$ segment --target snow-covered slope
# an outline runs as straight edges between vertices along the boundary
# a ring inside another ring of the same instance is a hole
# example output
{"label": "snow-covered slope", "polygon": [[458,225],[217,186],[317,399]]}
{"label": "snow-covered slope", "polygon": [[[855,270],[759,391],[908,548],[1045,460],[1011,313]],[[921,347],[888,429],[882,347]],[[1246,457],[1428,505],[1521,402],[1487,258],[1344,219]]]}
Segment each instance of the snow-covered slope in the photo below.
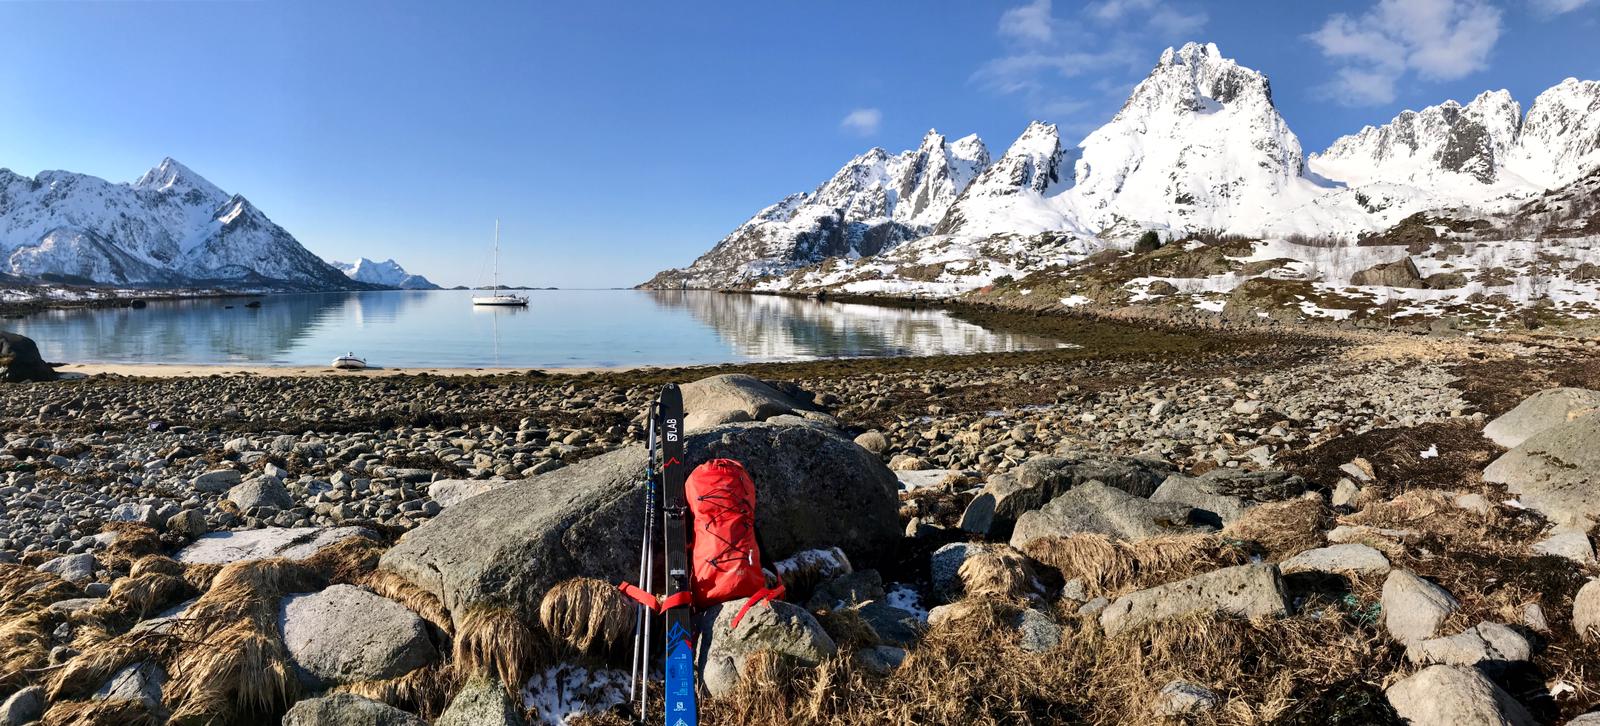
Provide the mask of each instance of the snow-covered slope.
{"label": "snow-covered slope", "polygon": [[1406,110],[1383,126],[1366,126],[1359,133],[1338,139],[1324,152],[1310,156],[1311,169],[1324,176],[1354,185],[1377,181],[1407,184],[1497,184],[1509,174],[1504,168],[1518,145],[1518,130],[1521,123],[1521,107],[1506,90],[1484,92],[1464,107],[1453,99],[1418,112]]}
{"label": "snow-covered slope", "polygon": [[229,194],[169,157],[132,183],[114,183],[92,176],[61,171],[45,171],[32,179],[0,168],[0,271],[29,278],[57,277],[102,284],[133,285],[175,285],[214,280],[247,280],[254,285],[281,283],[297,288],[336,289],[357,286],[340,272],[320,260],[241,196]]}
{"label": "snow-covered slope", "polygon": [[1600,164],[1600,81],[1585,81],[1569,78],[1542,93],[1535,100],[1521,126],[1518,157],[1513,160],[1513,168],[1527,178],[1548,189],[1559,187],[1583,177]]}
{"label": "snow-covered slope", "polygon": [[412,275],[391,258],[382,262],[375,262],[362,256],[354,263],[330,262],[352,280],[377,285],[402,289],[440,289],[437,285],[420,275]]}
{"label": "snow-covered slope", "polygon": [[791,195],[758,213],[727,236],[688,268],[664,271],[648,284],[652,287],[714,287],[725,286],[807,265],[829,258],[871,256],[898,243],[928,234],[975,176],[989,164],[989,153],[981,140],[972,135],[949,144],[937,131],[929,130],[918,148],[893,155],[877,147],[851,160],[830,179],[811,192]]}
{"label": "snow-covered slope", "polygon": [[940,234],[979,236],[1008,232],[1026,233],[1066,228],[1072,222],[1052,201],[1052,196],[1072,185],[1068,172],[1072,155],[1062,146],[1057,126],[1036,121],[1031,124],[998,161],[986,169],[965,189],[940,222],[936,231]]}

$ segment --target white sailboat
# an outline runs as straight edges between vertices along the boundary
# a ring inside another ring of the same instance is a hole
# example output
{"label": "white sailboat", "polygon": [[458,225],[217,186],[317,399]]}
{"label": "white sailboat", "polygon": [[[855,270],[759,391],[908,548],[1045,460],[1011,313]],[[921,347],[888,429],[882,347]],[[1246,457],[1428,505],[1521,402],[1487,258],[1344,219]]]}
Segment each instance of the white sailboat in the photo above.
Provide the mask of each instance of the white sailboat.
{"label": "white sailboat", "polygon": [[528,300],[526,296],[505,293],[501,292],[498,282],[498,245],[499,223],[496,219],[495,228],[494,261],[492,287],[488,295],[472,296],[472,304],[476,306],[528,306]]}

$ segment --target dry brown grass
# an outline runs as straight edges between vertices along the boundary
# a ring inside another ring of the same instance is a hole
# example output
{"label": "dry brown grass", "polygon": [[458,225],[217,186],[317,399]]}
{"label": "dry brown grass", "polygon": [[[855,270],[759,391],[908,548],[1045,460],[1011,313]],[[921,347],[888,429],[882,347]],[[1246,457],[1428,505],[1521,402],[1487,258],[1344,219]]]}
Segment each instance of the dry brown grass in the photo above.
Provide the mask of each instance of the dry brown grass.
{"label": "dry brown grass", "polygon": [[151,527],[142,523],[122,522],[109,522],[101,526],[101,533],[116,533],[114,541],[96,553],[96,558],[107,568],[117,570],[127,570],[137,561],[146,556],[158,553],[161,548],[159,534]]}
{"label": "dry brown grass", "polygon": [[1078,534],[1069,536],[1037,538],[1024,547],[1024,553],[1040,563],[1059,571],[1063,580],[1081,579],[1089,594],[1113,597],[1132,590],[1141,589],[1179,580],[1224,567],[1246,563],[1249,559],[1249,549],[1220,535],[1185,535],[1156,537],[1136,542],[1128,542],[1097,534]]}
{"label": "dry brown grass", "polygon": [[129,571],[129,576],[136,577],[144,574],[155,573],[178,577],[182,577],[185,573],[185,566],[168,557],[157,555],[147,555],[134,562]]}
{"label": "dry brown grass", "polygon": [[958,576],[962,583],[965,596],[971,598],[996,598],[1006,600],[1019,600],[1040,596],[1037,574],[1026,556],[1007,545],[988,545],[969,555],[963,562],[958,571]]}
{"label": "dry brown grass", "polygon": [[94,645],[87,647],[52,673],[46,685],[50,700],[54,701],[86,696],[105,683],[118,671],[126,666],[139,661],[165,661],[176,649],[178,641],[170,636],[155,632],[147,631],[105,639]]}
{"label": "dry brown grass", "polygon": [[434,626],[445,635],[454,635],[454,626],[449,613],[438,597],[414,584],[397,573],[387,570],[374,570],[360,580],[360,584],[381,596],[400,603]]}
{"label": "dry brown grass", "polygon": [[22,687],[29,682],[29,674],[47,665],[51,631],[55,626],[55,619],[42,611],[12,616],[0,623],[0,690],[9,690]]}
{"label": "dry brown grass", "polygon": [[1059,648],[1043,655],[1021,652],[1007,621],[1014,611],[1002,602],[967,600],[981,604],[961,618],[935,627],[894,674],[882,680],[853,669],[847,652],[815,668],[800,668],[778,657],[755,657],[748,661],[746,678],[731,697],[709,701],[702,712],[707,723],[854,724],[1141,724],[1162,722],[1154,710],[1160,688],[1177,678],[1203,685],[1217,694],[1221,703],[1210,722],[1226,724],[1304,723],[1395,723],[1377,688],[1398,656],[1371,628],[1354,624],[1337,612],[1319,613],[1322,619],[1294,618],[1254,622],[1222,617],[1198,617],[1158,624],[1108,639],[1094,627],[1074,628]]}
{"label": "dry brown grass", "polygon": [[174,634],[184,642],[184,649],[168,663],[172,678],[164,690],[175,721],[200,723],[232,720],[246,714],[280,713],[298,696],[298,683],[277,632],[277,611],[281,598],[288,593],[315,591],[325,584],[311,568],[288,560],[270,559],[235,563],[222,568],[213,579],[210,589],[191,606],[174,628]]}
{"label": "dry brown grass", "polygon": [[375,569],[385,546],[369,538],[361,536],[351,536],[319,551],[303,561],[304,566],[323,575],[328,585],[341,584],[358,584]]}
{"label": "dry brown grass", "polygon": [[333,690],[363,696],[417,714],[430,722],[447,708],[452,698],[461,690],[462,682],[457,671],[451,664],[435,663],[392,679],[354,683],[337,687]]}
{"label": "dry brown grass", "polygon": [[460,618],[454,643],[454,665],[462,677],[480,675],[506,683],[525,684],[536,670],[554,659],[553,648],[547,635],[522,620],[514,609],[505,606],[477,605],[467,609]]}
{"label": "dry brown grass", "polygon": [[24,565],[0,564],[0,617],[26,614],[58,600],[80,596],[79,588],[53,574],[42,572]]}
{"label": "dry brown grass", "polygon": [[1222,535],[1229,538],[1254,542],[1262,548],[1264,556],[1270,561],[1279,561],[1303,551],[1323,546],[1325,542],[1324,532],[1331,515],[1321,497],[1311,496],[1278,502],[1263,503],[1250,508],[1237,520],[1224,528]]}
{"label": "dry brown grass", "polygon": [[111,701],[65,701],[56,703],[49,708],[41,722],[45,726],[157,726],[161,722],[140,702],[128,700]]}
{"label": "dry brown grass", "polygon": [[181,577],[160,572],[145,572],[140,574],[118,579],[112,585],[108,601],[112,605],[124,610],[137,619],[142,619],[150,613],[156,612],[179,601],[191,592],[188,584]]}
{"label": "dry brown grass", "polygon": [[868,647],[877,645],[881,642],[876,631],[855,608],[841,608],[821,611],[814,614],[819,623],[839,647]]}
{"label": "dry brown grass", "polygon": [[604,581],[592,578],[579,577],[561,581],[544,594],[539,610],[540,623],[555,642],[562,643],[577,653],[599,655],[609,653],[630,635],[635,608],[621,594],[616,587]]}

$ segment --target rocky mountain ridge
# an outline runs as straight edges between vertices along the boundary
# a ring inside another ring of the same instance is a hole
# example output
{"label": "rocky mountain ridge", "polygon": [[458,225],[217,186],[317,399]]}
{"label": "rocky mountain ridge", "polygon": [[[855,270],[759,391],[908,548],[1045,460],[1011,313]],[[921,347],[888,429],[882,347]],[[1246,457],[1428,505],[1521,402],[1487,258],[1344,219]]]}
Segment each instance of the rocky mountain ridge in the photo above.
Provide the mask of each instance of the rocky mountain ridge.
{"label": "rocky mountain ridge", "polygon": [[229,194],[174,159],[167,158],[132,183],[114,183],[93,176],[63,171],[45,171],[31,178],[0,168],[0,271],[22,280],[72,282],[77,284],[163,287],[212,285],[299,289],[358,289],[368,286],[354,281],[304,248],[296,239],[241,195]]}
{"label": "rocky mountain ridge", "polygon": [[351,279],[360,282],[401,289],[418,290],[440,289],[424,276],[411,274],[391,258],[379,263],[361,256],[355,263],[347,263],[336,261],[329,262]]}

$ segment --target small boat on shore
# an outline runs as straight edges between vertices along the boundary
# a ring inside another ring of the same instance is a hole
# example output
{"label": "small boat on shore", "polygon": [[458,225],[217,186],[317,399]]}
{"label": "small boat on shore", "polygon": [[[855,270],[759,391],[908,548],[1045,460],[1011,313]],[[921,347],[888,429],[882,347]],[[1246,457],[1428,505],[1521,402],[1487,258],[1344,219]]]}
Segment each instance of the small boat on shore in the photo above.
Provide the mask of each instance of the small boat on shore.
{"label": "small boat on shore", "polygon": [[338,357],[333,360],[331,366],[336,369],[349,370],[359,370],[367,368],[367,363],[364,359],[357,357],[352,352],[342,356]]}

